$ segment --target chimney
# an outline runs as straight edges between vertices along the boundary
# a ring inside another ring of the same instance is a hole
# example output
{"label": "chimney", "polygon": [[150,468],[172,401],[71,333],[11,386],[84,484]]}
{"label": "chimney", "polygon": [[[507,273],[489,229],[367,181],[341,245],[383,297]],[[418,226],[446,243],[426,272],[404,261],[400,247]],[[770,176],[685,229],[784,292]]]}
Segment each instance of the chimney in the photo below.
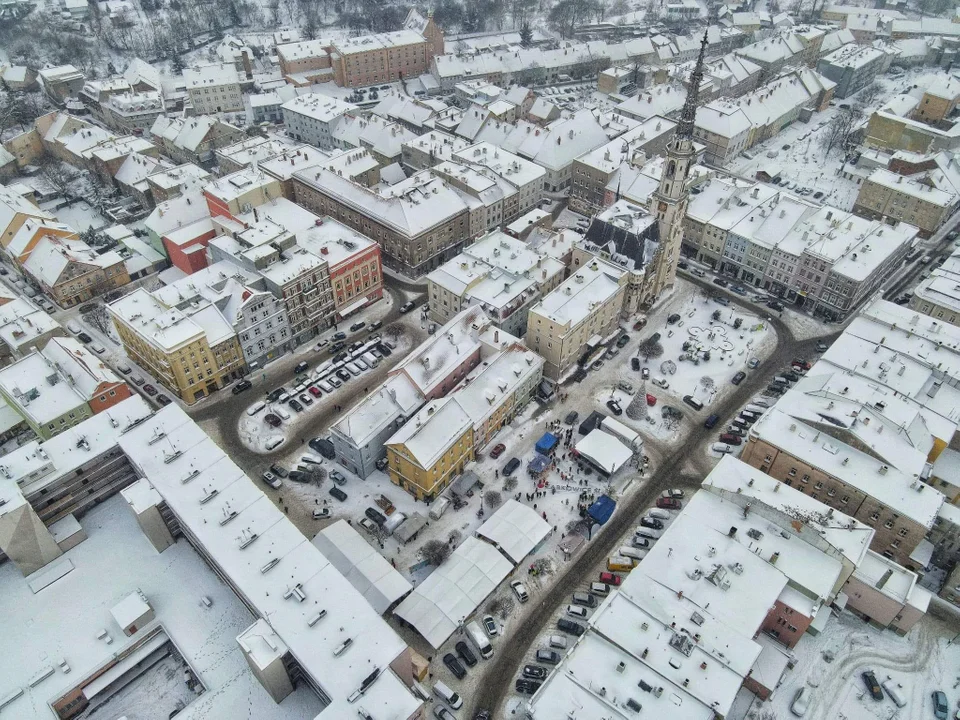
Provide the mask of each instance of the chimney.
{"label": "chimney", "polygon": [[244,48],[241,53],[242,62],[245,74],[247,80],[252,80],[253,76],[251,62],[248,49]]}

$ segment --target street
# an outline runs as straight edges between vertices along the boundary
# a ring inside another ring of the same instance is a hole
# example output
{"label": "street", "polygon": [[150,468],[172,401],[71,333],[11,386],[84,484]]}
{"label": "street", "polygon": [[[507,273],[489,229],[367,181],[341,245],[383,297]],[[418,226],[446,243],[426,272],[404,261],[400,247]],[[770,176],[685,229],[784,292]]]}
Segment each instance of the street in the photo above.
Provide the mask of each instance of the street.
{"label": "street", "polygon": [[[539,610],[528,618],[501,648],[491,661],[483,666],[485,672],[479,680],[479,686],[485,688],[482,697],[466,697],[464,717],[470,718],[482,706],[495,714],[509,693],[523,660],[557,608],[568,600],[571,593],[578,589],[601,564],[645,509],[652,505],[656,497],[667,487],[685,485],[693,491],[708,471],[705,461],[694,460],[692,469],[687,460],[706,456],[690,450],[713,441],[717,431],[704,428],[701,422],[707,413],[701,412],[691,434],[683,445],[661,460],[653,474],[633,496],[619,504],[616,512],[604,528],[563,571],[540,601]],[[779,337],[776,349],[735,392],[710,410],[727,418],[767,385],[770,377],[797,356],[809,357],[814,354],[817,341],[832,342],[839,333],[830,336],[797,341],[783,321],[773,318],[769,321]],[[728,292],[733,303],[755,310],[755,306]],[[687,278],[712,291],[720,289],[707,282]]]}

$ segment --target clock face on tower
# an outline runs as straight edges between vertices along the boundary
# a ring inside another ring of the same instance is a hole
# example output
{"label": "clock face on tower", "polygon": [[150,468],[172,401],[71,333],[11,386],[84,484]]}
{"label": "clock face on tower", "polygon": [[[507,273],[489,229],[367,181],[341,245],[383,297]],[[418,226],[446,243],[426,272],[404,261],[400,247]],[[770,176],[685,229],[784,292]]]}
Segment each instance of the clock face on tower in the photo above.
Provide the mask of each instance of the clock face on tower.
{"label": "clock face on tower", "polygon": [[660,201],[658,205],[658,210],[661,212],[665,212],[667,209],[667,205],[664,201]]}

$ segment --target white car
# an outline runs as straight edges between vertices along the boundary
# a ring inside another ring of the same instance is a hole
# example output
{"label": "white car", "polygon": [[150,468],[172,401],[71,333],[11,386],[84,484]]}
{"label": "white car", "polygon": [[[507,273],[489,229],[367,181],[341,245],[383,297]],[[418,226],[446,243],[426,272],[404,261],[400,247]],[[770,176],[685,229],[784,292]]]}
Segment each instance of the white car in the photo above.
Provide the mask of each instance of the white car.
{"label": "white car", "polygon": [[791,712],[798,717],[803,717],[809,706],[810,698],[806,688],[804,687],[798,689],[790,708]]}
{"label": "white car", "polygon": [[376,524],[372,522],[369,518],[365,517],[360,519],[359,523],[362,528],[371,534],[375,534],[378,532],[378,528]]}
{"label": "white car", "polygon": [[68,331],[77,336],[83,329],[75,322],[71,321],[66,324]]}
{"label": "white car", "polygon": [[515,580],[510,583],[510,586],[520,603],[524,603],[528,601],[529,595],[520,580]]}
{"label": "white car", "polygon": [[734,449],[731,445],[721,442],[712,443],[711,450],[716,453],[723,454],[733,453]]}
{"label": "white car", "polygon": [[312,515],[314,519],[325,519],[331,517],[331,511],[327,506],[322,508],[318,508],[313,510]]}
{"label": "white car", "polygon": [[96,353],[101,355],[106,352],[106,348],[101,344],[95,342],[90,345],[91,349]]}

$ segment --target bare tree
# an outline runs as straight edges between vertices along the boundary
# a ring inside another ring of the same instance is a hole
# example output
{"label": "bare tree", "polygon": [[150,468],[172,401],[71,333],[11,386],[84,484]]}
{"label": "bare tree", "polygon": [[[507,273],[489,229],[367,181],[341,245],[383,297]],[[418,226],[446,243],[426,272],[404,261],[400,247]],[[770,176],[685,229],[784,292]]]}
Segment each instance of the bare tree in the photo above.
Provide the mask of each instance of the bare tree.
{"label": "bare tree", "polygon": [[487,613],[500,617],[503,621],[512,613],[515,607],[515,603],[513,597],[507,594],[504,594],[492,599],[487,605],[486,608]]}
{"label": "bare tree", "polygon": [[715,383],[714,378],[706,375],[700,378],[700,384],[706,389],[711,389],[715,387]]}
{"label": "bare tree", "polygon": [[462,533],[457,529],[452,529],[448,535],[448,545],[454,546],[458,544],[462,538]]}
{"label": "bare tree", "polygon": [[83,314],[83,319],[103,334],[109,334],[111,329],[112,322],[111,317],[105,305],[98,303],[87,312]]}
{"label": "bare tree", "polygon": [[826,131],[821,138],[821,146],[824,151],[824,157],[828,156],[835,149],[845,150],[854,131],[858,126],[862,118],[862,111],[848,103],[846,107],[841,107],[828,122]]}
{"label": "bare tree", "polygon": [[503,485],[503,490],[506,492],[510,492],[516,488],[518,483],[517,479],[512,476],[505,478]]}
{"label": "bare tree", "polygon": [[641,355],[648,360],[657,358],[663,355],[664,349],[661,343],[652,336],[651,336],[640,344],[638,350]]}
{"label": "bare tree", "polygon": [[871,106],[884,95],[885,91],[884,86],[879,82],[875,80],[867,85],[858,92],[856,96],[857,105],[864,108]]}
{"label": "bare tree", "polygon": [[483,501],[490,510],[495,510],[503,504],[503,496],[495,490],[487,490],[483,495]]}
{"label": "bare tree", "polygon": [[77,170],[68,164],[48,155],[44,155],[38,162],[41,176],[61,195],[68,197],[70,196],[70,186],[76,180],[80,174]]}
{"label": "bare tree", "polygon": [[434,566],[439,566],[448,558],[451,552],[450,547],[448,544],[439,540],[434,539],[428,541],[421,547],[420,552],[424,561]]}

